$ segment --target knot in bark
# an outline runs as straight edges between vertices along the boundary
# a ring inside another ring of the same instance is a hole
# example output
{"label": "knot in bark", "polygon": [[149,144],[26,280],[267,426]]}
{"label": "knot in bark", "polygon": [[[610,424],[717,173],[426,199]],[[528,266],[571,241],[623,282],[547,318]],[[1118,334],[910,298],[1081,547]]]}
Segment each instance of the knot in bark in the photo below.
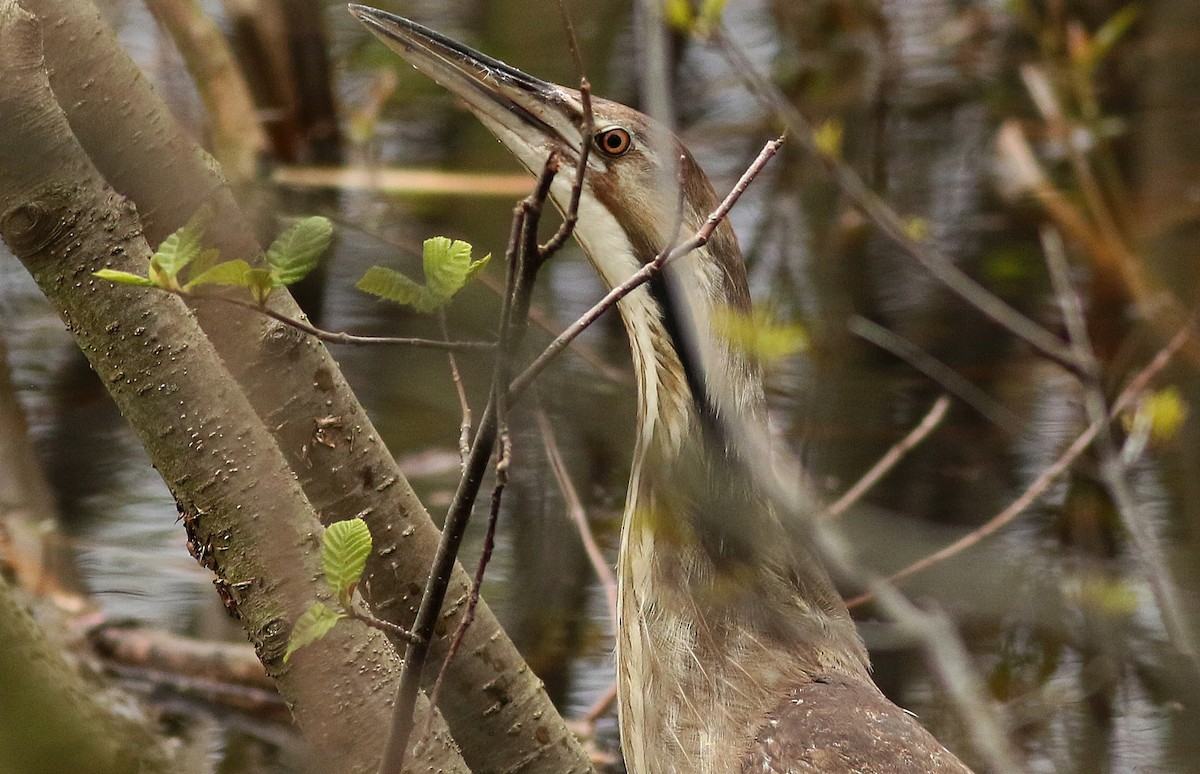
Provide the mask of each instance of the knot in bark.
{"label": "knot in bark", "polygon": [[21,256],[35,255],[41,253],[69,232],[74,219],[69,210],[43,201],[30,201],[14,207],[0,218],[0,234],[16,255]]}

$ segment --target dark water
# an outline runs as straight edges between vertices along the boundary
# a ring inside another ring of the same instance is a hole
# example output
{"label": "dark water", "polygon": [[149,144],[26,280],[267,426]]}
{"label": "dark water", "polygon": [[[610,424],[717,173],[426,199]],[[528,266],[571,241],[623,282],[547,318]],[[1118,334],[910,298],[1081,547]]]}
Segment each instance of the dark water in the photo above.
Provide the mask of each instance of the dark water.
{"label": "dark water", "polygon": [[[769,370],[775,427],[832,497],[841,492],[923,416],[944,387],[849,332],[849,319],[859,314],[913,342],[972,383],[991,402],[975,409],[957,399],[944,423],[871,493],[869,511],[845,517],[844,529],[868,567],[889,572],[946,544],[1005,508],[1085,425],[1078,383],[956,299],[909,257],[861,221],[811,160],[792,144],[731,216],[747,254],[755,296],[808,328],[811,349]],[[1085,461],[1000,534],[906,584],[916,600],[948,610],[964,634],[977,668],[1031,771],[1192,771],[1197,733],[1195,673],[1173,656],[1146,580],[1096,479],[1095,459]],[[732,3],[725,20],[757,64],[776,73],[812,118],[844,121],[846,157],[902,214],[921,218],[929,241],[996,292],[1056,330],[1060,327],[1030,212],[1003,202],[996,191],[993,141],[1001,118],[1029,114],[1012,71],[1031,46],[1002,3],[777,1]],[[188,557],[167,490],[27,277],[12,260],[0,262],[0,308],[14,376],[88,586],[110,616],[210,636],[238,636],[223,619],[207,574]],[[545,461],[530,405],[513,417],[516,462],[485,595],[569,718],[582,715],[612,682],[612,632],[605,602]],[[319,296],[323,327],[358,332],[431,333],[430,324],[367,299],[352,287],[367,265],[382,263],[415,273],[422,239],[437,234],[470,240],[479,250],[502,254],[513,200],[500,197],[423,197],[346,192],[336,196],[270,191],[277,215],[327,213],[340,224]],[[546,376],[538,393],[605,551],[614,557],[632,437],[634,403],[623,333],[611,319],[582,338],[610,366],[602,372],[579,357],[567,357]],[[511,172],[518,166],[471,116],[376,43],[332,3],[327,18],[343,108],[359,106],[380,65],[399,68],[399,84],[368,144],[346,148],[350,160],[381,159],[390,164]],[[458,405],[443,355],[346,349],[334,353],[432,513],[442,513],[457,476]],[[774,128],[711,50],[681,44],[676,63],[683,135],[720,190],[727,189]],[[510,0],[467,3],[409,2],[389,6],[532,73],[563,83],[576,80],[555,12]],[[1132,463],[1128,478],[1143,515],[1166,547],[1186,600],[1193,586],[1191,425]],[[880,685],[966,758],[977,760],[954,709],[913,645],[868,608],[861,612]],[[634,103],[637,92],[629,9],[623,2],[570,4],[595,92]],[[191,126],[203,115],[176,57],[138,4],[108,3],[127,46]],[[603,291],[579,251],[570,246],[547,269],[535,307],[559,327],[587,308]],[[242,734],[216,734],[228,771],[290,770],[294,759],[270,746],[246,752]],[[471,288],[451,309],[451,326],[464,337],[484,335],[497,309],[494,292]],[[1152,335],[1119,341],[1111,381],[1155,348]],[[482,363],[461,363],[477,406],[487,378]],[[1093,22],[1115,9],[1093,2],[1074,11]],[[469,567],[480,549],[477,524],[462,555]],[[600,724],[603,744],[615,745],[615,723]],[[1188,399],[1190,371],[1174,372]]]}

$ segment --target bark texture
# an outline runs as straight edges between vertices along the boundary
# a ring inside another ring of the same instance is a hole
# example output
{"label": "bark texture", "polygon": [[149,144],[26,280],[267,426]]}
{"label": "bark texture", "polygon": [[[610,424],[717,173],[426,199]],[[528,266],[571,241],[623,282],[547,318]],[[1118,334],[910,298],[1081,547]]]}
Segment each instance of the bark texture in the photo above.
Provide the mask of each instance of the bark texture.
{"label": "bark texture", "polygon": [[[100,267],[144,272],[150,253],[135,212],[125,199],[108,187],[72,134],[45,77],[37,21],[10,1],[0,5],[0,198],[0,234],[59,311],[83,351],[142,440],[180,506],[194,552],[215,574],[229,606],[238,614],[259,655],[326,771],[374,771],[386,725],[396,667],[395,652],[377,632],[353,625],[336,627],[326,638],[302,650],[286,665],[282,658],[293,623],[322,591],[317,545],[320,529],[314,510],[272,438],[185,305],[159,291],[112,285],[91,276]],[[413,764],[440,770],[467,771],[440,724]],[[280,346],[270,337],[262,346]]]}
{"label": "bark texture", "polygon": [[[375,547],[363,588],[377,616],[404,625],[411,624],[438,539],[438,532],[323,345],[258,315],[211,304],[195,309],[205,333],[283,455],[286,477],[297,482],[323,524],[361,515],[372,529]],[[224,257],[254,259],[262,252],[221,175],[209,158],[184,134],[127,56],[92,4],[83,0],[23,0],[23,5],[41,18],[51,83],[77,139],[108,183],[136,206],[150,244],[157,244],[204,204],[211,206],[221,227],[210,237]],[[482,604],[442,691],[441,708],[472,771],[561,774],[591,770],[590,761],[490,611]],[[465,573],[458,567],[432,657],[439,660],[465,606],[468,585]],[[285,292],[274,299],[276,309],[297,316],[301,313]]]}

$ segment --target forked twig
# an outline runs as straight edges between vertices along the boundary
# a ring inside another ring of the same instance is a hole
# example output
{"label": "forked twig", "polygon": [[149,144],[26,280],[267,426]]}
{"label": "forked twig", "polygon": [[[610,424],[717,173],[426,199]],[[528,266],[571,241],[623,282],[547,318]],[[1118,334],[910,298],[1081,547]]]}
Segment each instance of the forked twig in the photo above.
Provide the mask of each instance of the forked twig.
{"label": "forked twig", "polygon": [[710,213],[701,227],[687,240],[663,251],[622,283],[612,288],[607,294],[552,341],[511,384],[509,390],[510,399],[519,396],[562,350],[597,319],[631,292],[647,282],[666,265],[707,244],[713,233],[744,192],[778,150],[783,141],[782,137],[768,142],[723,201]]}

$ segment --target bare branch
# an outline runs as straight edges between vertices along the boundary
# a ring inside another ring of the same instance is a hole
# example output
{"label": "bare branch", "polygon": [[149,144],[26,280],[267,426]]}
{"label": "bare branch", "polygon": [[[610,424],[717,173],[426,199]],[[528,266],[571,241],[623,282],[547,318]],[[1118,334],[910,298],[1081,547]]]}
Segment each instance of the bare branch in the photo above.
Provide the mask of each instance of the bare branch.
{"label": "bare branch", "polygon": [[954,370],[909,340],[864,317],[856,315],[849,319],[847,326],[851,332],[903,361],[926,376],[998,427],[1005,430],[1020,426],[1020,421],[1009,409]]}
{"label": "bare branch", "polygon": [[209,293],[191,292],[177,294],[188,300],[216,301],[255,311],[327,343],[354,345],[396,345],[450,352],[492,350],[497,346],[493,342],[473,341],[464,341],[460,342],[409,337],[363,336],[340,332],[332,332],[323,330],[304,321],[293,318],[264,305],[227,296]]}
{"label": "bare branch", "polygon": [[978,283],[933,246],[919,242],[909,235],[902,219],[887,203],[870,189],[850,166],[835,156],[820,149],[815,140],[812,126],[768,78],[757,72],[741,50],[722,29],[712,34],[717,46],[737,72],[772,111],[784,120],[805,151],[819,159],[844,193],[883,233],[898,244],[950,290],[976,309],[1047,357],[1075,373],[1083,365],[1076,362],[1073,350],[1056,336],[1000,299]]}
{"label": "bare branch", "polygon": [[[1093,421],[1051,465],[1047,466],[1029,486],[1008,506],[984,524],[945,547],[907,566],[888,577],[888,582],[896,584],[975,545],[1007,524],[1040,498],[1052,482],[1070,467],[1083,451],[1087,449],[1106,424],[1131,406],[1153,378],[1163,369],[1192,336],[1193,321],[1182,327],[1150,363],[1131,380],[1111,407],[1108,416],[1098,421]],[[875,599],[871,591],[847,601],[848,607],[856,607]]]}
{"label": "bare branch", "polygon": [[[1154,531],[1128,485],[1126,468],[1106,420],[1110,415],[1097,370],[1095,377],[1084,381],[1084,406],[1090,420],[1099,427],[1096,444],[1100,460],[1100,473],[1118,514],[1131,539],[1138,562],[1150,586],[1169,639],[1179,651],[1194,661],[1198,654],[1173,582],[1169,573],[1169,563],[1158,545]],[[1053,284],[1061,305],[1072,346],[1081,362],[1097,362],[1091,345],[1081,299],[1072,286],[1066,252],[1059,232],[1045,225],[1041,231],[1043,248]]]}
{"label": "bare branch", "polygon": [[[472,424],[472,411],[466,394],[463,380],[454,353],[450,351],[448,358],[452,379],[460,406],[461,416],[459,442],[460,465],[464,467],[470,451],[470,440]],[[448,341],[449,337],[445,313],[439,309],[438,317],[439,323],[444,339]]]}
{"label": "bare branch", "polygon": [[826,508],[817,518],[822,519],[833,519],[842,515],[885,475],[892,470],[909,451],[923,441],[942,421],[950,404],[949,396],[942,395],[934,403],[920,423],[903,438],[889,449],[864,475],[837,500]]}
{"label": "bare branch", "polygon": [[665,249],[653,260],[634,273],[625,281],[611,289],[604,297],[552,341],[512,383],[509,390],[510,397],[519,396],[546,367],[568,344],[625,296],[648,281],[668,263],[680,258],[705,245],[718,225],[724,219],[743,193],[781,146],[783,137],[768,142],[734,187],[691,238],[669,249]]}
{"label": "bare branch", "polygon": [[604,591],[615,631],[616,627],[617,597],[617,582],[614,574],[598,545],[592,532],[584,508],[567,470],[552,429],[549,418],[539,406],[536,412],[536,419],[548,460],[565,502],[568,513],[575,524],[588,557]]}

